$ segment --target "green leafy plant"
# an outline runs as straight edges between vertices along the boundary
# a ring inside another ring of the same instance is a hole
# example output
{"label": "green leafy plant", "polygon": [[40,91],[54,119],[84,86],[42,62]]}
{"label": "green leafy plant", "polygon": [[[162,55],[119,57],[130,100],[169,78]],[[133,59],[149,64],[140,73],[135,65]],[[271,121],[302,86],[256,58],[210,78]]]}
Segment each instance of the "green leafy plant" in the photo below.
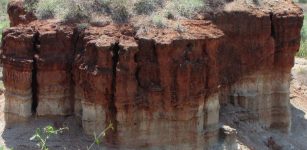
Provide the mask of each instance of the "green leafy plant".
{"label": "green leafy plant", "polygon": [[98,136],[95,132],[94,135],[94,140],[92,144],[88,147],[87,146],[87,150],[91,150],[92,149],[94,145],[100,145],[101,143],[101,138],[105,137],[107,132],[110,130],[114,130],[113,124],[111,123],[110,123],[107,128],[105,128]]}
{"label": "green leafy plant", "polygon": [[49,149],[47,145],[47,140],[51,137],[58,134],[62,133],[66,130],[68,130],[68,127],[61,128],[57,129],[52,126],[49,125],[43,128],[37,128],[34,135],[29,139],[32,141],[36,141],[37,143],[37,144],[41,150],[47,150]]}

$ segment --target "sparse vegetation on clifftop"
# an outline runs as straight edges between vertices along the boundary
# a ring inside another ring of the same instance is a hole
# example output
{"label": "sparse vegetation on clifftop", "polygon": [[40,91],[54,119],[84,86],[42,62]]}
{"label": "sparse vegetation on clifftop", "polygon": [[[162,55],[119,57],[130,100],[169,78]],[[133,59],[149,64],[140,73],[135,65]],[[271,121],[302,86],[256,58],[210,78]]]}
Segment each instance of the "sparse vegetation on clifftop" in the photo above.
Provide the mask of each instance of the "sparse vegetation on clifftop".
{"label": "sparse vegetation on clifftop", "polygon": [[[61,20],[65,22],[97,22],[98,19],[101,22],[108,21],[112,21],[118,23],[123,23],[130,22],[131,19],[136,25],[135,20],[140,20],[144,24],[148,23],[148,24],[152,23],[156,24],[157,16],[159,17],[159,20],[173,20],[185,18],[193,18],[204,9],[204,2],[206,1],[200,0],[135,0],[130,1],[126,0],[89,0],[85,1],[81,0],[68,0],[64,1],[60,0],[25,0],[25,5],[29,10],[34,11],[37,17],[42,20],[47,19],[53,19],[53,18]],[[162,26],[160,21],[158,27],[164,27],[168,25],[164,21]],[[134,19],[132,18],[144,18],[142,19]]]}

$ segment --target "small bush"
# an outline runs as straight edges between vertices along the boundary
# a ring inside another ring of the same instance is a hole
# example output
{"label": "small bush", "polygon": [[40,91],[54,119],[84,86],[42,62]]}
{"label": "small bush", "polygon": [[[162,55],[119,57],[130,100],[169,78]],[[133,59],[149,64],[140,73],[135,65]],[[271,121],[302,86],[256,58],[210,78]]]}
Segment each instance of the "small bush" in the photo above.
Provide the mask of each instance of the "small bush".
{"label": "small bush", "polygon": [[187,18],[191,18],[197,13],[203,9],[204,5],[204,1],[202,0],[177,0],[175,1],[171,1],[170,5],[170,9],[173,9],[173,11],[177,12],[182,16]]}
{"label": "small bush", "polygon": [[129,19],[131,14],[129,9],[129,5],[127,1],[125,0],[113,0],[112,3],[111,7],[112,9],[111,14],[111,18],[117,23],[124,23],[128,22]]}
{"label": "small bush", "polygon": [[81,0],[78,2],[77,2],[73,0],[67,0],[63,5],[63,9],[58,9],[59,12],[56,13],[60,16],[57,17],[61,19],[64,21],[82,22],[83,20],[87,21],[90,19],[91,9],[91,5],[90,1],[84,1],[82,2]]}
{"label": "small bush", "polygon": [[152,22],[155,27],[160,28],[165,28],[167,25],[166,18],[163,18],[165,17],[159,14],[154,14],[152,17]]}
{"label": "small bush", "polygon": [[59,7],[63,7],[59,5],[61,2],[61,0],[40,0],[37,4],[36,9],[36,13],[35,13],[38,18],[43,20],[48,19],[54,18],[55,17],[57,12],[59,8]]}
{"label": "small bush", "polygon": [[94,10],[98,11],[99,12],[107,13],[111,13],[111,8],[112,0],[96,0],[95,3]]}
{"label": "small bush", "polygon": [[38,0],[24,0],[24,4],[27,11],[34,11],[37,6]]}
{"label": "small bush", "polygon": [[163,0],[140,0],[138,1],[134,4],[134,8],[137,14],[143,14],[147,15],[150,14],[156,10],[160,7],[162,7],[162,6],[164,2]]}

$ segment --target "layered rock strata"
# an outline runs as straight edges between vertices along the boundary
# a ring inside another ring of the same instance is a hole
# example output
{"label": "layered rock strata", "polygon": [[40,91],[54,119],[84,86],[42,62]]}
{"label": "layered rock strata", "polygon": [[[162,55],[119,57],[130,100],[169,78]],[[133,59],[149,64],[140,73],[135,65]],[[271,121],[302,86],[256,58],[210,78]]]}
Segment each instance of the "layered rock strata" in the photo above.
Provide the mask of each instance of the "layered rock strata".
{"label": "layered rock strata", "polygon": [[270,127],[279,129],[285,132],[289,132],[291,125],[291,115],[289,102],[290,72],[294,62],[294,57],[300,45],[300,30],[302,26],[302,18],[301,9],[294,5],[288,5],[287,8],[281,8],[286,2],[280,2],[278,6],[275,2],[274,7],[264,8],[250,12],[250,8],[240,8],[238,3],[233,2],[225,6],[225,10],[221,13],[216,14],[213,18],[215,24],[224,31],[225,35],[224,42],[219,49],[219,69],[220,83],[222,87],[220,98],[221,104],[225,104],[230,103],[241,106],[255,113],[259,120],[265,127],[270,128]]}
{"label": "layered rock strata", "polygon": [[33,40],[35,36],[35,32],[31,28],[21,27],[19,28],[12,28],[4,32],[3,42],[2,49],[3,73],[3,77],[4,85],[6,90],[5,95],[6,101],[5,106],[6,120],[9,121],[19,120],[19,118],[24,119],[29,118],[32,114],[32,103],[34,98],[32,93],[33,87],[32,83],[33,77],[33,63],[34,49]]}
{"label": "layered rock strata", "polygon": [[106,142],[109,147],[118,148],[199,149],[208,148],[207,143],[216,143],[218,136],[219,110],[220,105],[231,104],[242,106],[255,114],[264,127],[277,129],[288,132],[291,124],[289,100],[289,90],[290,70],[293,65],[294,55],[299,48],[300,32],[303,17],[300,9],[289,2],[285,1],[267,8],[267,4],[259,9],[260,6],[238,7],[241,1],[234,1],[225,4],[223,11],[208,14],[207,20],[198,20],[180,21],[184,32],[174,29],[159,29],[148,27],[136,30],[130,25],[118,25],[112,24],[101,27],[88,27],[84,29],[74,25],[67,25],[52,21],[33,21],[29,24],[16,26],[5,31],[3,35],[2,56],[4,67],[4,81],[6,89],[6,111],[7,121],[15,121],[21,118],[25,119],[34,114],[41,116],[58,115],[74,115],[80,118],[85,132],[89,134],[99,133],[112,122],[116,130],[107,135]]}

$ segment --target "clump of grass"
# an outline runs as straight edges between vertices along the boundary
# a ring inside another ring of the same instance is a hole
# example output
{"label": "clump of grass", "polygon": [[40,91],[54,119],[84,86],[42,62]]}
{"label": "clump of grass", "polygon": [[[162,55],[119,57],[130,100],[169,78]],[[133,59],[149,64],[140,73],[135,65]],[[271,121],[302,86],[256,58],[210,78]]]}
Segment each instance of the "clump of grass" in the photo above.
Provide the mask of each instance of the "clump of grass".
{"label": "clump of grass", "polygon": [[163,15],[159,14],[155,14],[151,16],[153,17],[152,18],[151,21],[155,27],[159,28],[163,28],[167,27],[167,23],[166,19]]}

